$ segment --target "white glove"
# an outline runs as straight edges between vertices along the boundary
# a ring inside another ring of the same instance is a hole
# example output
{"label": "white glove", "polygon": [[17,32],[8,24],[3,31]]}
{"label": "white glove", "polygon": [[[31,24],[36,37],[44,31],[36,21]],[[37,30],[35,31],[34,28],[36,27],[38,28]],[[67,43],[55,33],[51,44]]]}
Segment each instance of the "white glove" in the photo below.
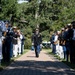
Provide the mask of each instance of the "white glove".
{"label": "white glove", "polygon": [[40,44],[41,49],[42,48],[42,44]]}
{"label": "white glove", "polygon": [[34,43],[31,44],[34,45]]}
{"label": "white glove", "polygon": [[2,42],[5,38],[3,35],[1,39],[2,39]]}

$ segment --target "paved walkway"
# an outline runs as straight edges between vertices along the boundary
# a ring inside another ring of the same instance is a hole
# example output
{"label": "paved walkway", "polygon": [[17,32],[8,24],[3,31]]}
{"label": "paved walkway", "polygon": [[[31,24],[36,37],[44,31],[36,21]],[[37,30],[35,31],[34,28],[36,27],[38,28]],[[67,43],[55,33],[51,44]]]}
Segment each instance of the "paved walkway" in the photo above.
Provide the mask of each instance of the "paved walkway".
{"label": "paved walkway", "polygon": [[61,62],[56,59],[51,55],[48,55],[46,51],[41,51],[40,56],[41,57],[37,58],[35,57],[35,53],[32,51],[31,51],[27,52],[27,53],[23,55],[14,62],[4,70],[0,72],[0,75],[75,75],[75,71],[74,71],[70,68]]}

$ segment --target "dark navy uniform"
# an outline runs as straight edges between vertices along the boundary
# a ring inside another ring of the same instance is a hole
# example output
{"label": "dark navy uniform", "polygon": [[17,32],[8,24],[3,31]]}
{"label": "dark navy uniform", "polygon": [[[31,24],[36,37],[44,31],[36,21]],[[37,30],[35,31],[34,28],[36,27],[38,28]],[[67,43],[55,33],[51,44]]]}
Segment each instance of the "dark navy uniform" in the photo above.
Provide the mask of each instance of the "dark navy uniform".
{"label": "dark navy uniform", "polygon": [[75,65],[75,21],[74,21],[70,24],[72,24],[73,28],[68,31],[70,43],[70,59],[71,63],[74,63]]}
{"label": "dark navy uniform", "polygon": [[40,33],[36,34],[35,32],[32,36],[32,41],[34,44],[35,51],[36,57],[39,57],[40,47],[41,42],[42,44],[42,37]]}
{"label": "dark navy uniform", "polygon": [[12,48],[12,44],[13,32],[12,32],[10,27],[9,26],[7,30],[6,41],[6,49],[7,61],[10,61],[10,59],[12,56],[12,51],[13,53]]}

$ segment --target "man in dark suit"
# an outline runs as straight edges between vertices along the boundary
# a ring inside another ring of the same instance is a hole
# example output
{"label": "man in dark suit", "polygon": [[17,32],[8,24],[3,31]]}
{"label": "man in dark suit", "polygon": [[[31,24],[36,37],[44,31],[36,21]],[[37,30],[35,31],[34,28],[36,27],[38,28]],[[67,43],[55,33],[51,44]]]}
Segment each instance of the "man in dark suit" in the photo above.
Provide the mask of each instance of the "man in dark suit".
{"label": "man in dark suit", "polygon": [[65,28],[64,37],[66,50],[66,61],[69,62],[70,53],[71,47],[70,39],[70,35],[69,32],[71,32],[72,28],[71,29],[71,24],[67,24],[67,26]]}
{"label": "man in dark suit", "polygon": [[71,63],[74,63],[75,65],[75,21],[74,21],[70,24],[72,24],[72,28],[70,29],[68,33],[69,33],[70,46],[71,47],[70,50],[70,59]]}
{"label": "man in dark suit", "polygon": [[36,57],[39,57],[40,49],[41,51],[42,39],[40,32],[39,34],[39,29],[36,29],[34,34],[32,36],[32,45],[34,45]]}

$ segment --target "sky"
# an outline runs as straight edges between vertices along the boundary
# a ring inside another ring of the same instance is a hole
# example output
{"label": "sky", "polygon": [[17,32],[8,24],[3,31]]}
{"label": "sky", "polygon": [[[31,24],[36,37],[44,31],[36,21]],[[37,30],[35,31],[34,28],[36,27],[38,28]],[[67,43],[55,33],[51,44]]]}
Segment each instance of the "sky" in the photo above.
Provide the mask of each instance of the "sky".
{"label": "sky", "polygon": [[19,5],[20,4],[24,2],[29,2],[26,0],[18,0]]}

